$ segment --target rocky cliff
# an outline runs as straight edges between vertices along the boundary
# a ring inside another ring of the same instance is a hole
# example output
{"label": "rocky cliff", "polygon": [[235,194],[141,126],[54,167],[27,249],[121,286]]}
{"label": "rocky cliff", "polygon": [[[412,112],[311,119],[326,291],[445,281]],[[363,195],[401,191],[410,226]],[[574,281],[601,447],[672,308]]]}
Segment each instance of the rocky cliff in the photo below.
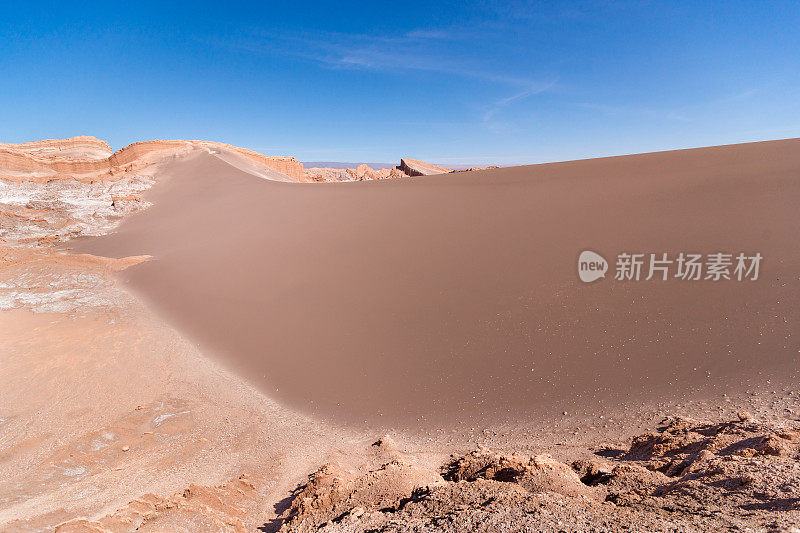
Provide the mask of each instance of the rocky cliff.
{"label": "rocky cliff", "polygon": [[41,158],[67,158],[90,159],[107,159],[113,152],[107,142],[91,136],[78,136],[66,139],[50,139],[16,144],[8,143],[0,143],[0,150],[6,150],[22,152]]}
{"label": "rocky cliff", "polygon": [[0,144],[0,179],[12,181],[34,181],[43,182],[55,179],[73,179],[85,182],[98,181],[114,181],[126,173],[145,167],[176,155],[183,155],[198,149],[210,151],[232,153],[282,174],[295,181],[306,181],[302,165],[294,157],[276,156],[266,156],[254,151],[221,143],[205,141],[160,140],[137,142],[112,153],[107,143],[93,137],[75,137],[70,139],[48,140],[16,144]]}

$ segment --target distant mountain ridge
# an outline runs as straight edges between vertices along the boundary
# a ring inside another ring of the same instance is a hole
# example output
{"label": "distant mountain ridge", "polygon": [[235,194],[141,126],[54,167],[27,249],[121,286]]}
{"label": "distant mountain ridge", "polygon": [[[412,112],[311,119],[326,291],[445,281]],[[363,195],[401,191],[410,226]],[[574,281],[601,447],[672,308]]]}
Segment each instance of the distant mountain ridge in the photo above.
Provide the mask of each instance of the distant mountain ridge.
{"label": "distant mountain ridge", "polygon": [[[314,161],[303,161],[302,163],[305,168],[328,168],[339,169],[356,168],[361,165],[364,164],[376,170],[385,169],[390,169],[396,166],[398,163],[382,163],[360,162],[336,162]],[[465,164],[449,165],[434,163],[434,165],[449,168],[455,170],[465,170],[471,168],[481,168],[489,166],[485,164]],[[508,166],[506,165],[497,165],[500,166]]]}
{"label": "distant mountain ridge", "polygon": [[396,163],[381,163],[359,162],[335,162],[313,161],[303,161],[302,163],[305,168],[330,168],[339,169],[356,168],[361,165],[364,164],[374,169],[392,168],[396,166]]}

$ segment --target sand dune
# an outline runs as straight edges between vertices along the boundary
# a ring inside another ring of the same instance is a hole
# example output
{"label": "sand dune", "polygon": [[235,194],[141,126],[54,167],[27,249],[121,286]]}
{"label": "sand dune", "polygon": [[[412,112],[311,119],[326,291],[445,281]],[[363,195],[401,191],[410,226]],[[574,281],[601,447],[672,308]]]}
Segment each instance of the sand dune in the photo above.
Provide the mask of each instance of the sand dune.
{"label": "sand dune", "polygon": [[[296,408],[339,420],[412,428],[432,424],[494,424],[556,418],[568,413],[636,410],[641,403],[684,398],[720,397],[725,392],[796,379],[798,302],[800,171],[800,140],[787,140],[374,182],[296,186],[256,179],[204,153],[166,166],[161,182],[146,194],[154,207],[125,221],[114,235],[85,240],[76,247],[81,251],[113,256],[152,255],[154,259],[126,270],[122,278],[168,319],[269,394]],[[621,252],[670,253],[759,252],[764,258],[758,281],[613,281],[614,258]],[[589,248],[612,262],[608,279],[581,284],[576,273],[578,254]]]}
{"label": "sand dune", "polygon": [[[0,167],[15,177],[0,181],[0,376],[0,528],[4,530],[111,531],[217,530],[324,531],[511,529],[646,529],[650,531],[787,528],[798,520],[797,282],[798,140],[363,183],[299,185],[262,162],[216,143],[185,142],[141,154],[124,166],[72,174],[91,160],[109,159],[106,144],[92,137],[11,145],[38,161],[32,169]],[[760,252],[765,259],[757,282],[613,281],[613,261],[618,252]],[[575,263],[585,248],[601,253],[612,262],[607,279],[582,284]]]}

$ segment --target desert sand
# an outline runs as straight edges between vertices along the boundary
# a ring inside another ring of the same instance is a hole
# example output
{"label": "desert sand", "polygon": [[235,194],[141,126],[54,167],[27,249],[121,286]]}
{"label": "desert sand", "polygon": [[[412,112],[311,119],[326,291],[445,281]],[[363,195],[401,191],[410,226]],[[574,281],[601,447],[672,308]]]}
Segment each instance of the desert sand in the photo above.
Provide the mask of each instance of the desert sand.
{"label": "desert sand", "polygon": [[[797,384],[798,227],[800,139],[521,167],[340,183],[315,183],[294,158],[265,156],[219,143],[168,140],[138,143],[115,153],[97,138],[80,138],[0,146],[0,377],[0,525],[8,531],[496,531],[614,531],[791,530],[800,523],[800,400]],[[618,281],[608,278],[582,285],[576,271],[578,253],[591,248],[613,262],[618,252],[759,252],[765,258],[757,281]]]}
{"label": "desert sand", "polygon": [[[796,237],[800,232],[795,210],[800,200],[800,142],[787,141],[388,181],[299,187],[256,179],[205,153],[164,167],[167,180],[144,195],[155,205],[125,221],[114,234],[74,243],[76,250],[111,257],[148,254],[155,258],[121,274],[125,282],[205,348],[225,358],[265,392],[303,411],[349,422],[369,421],[410,429],[421,425],[509,423],[605,409],[612,413],[640,400],[721,395],[742,386],[796,379],[798,300]],[[687,282],[680,279],[583,284],[576,278],[577,255],[586,248],[614,258],[618,252],[745,251],[766,257],[759,280],[742,282]]]}

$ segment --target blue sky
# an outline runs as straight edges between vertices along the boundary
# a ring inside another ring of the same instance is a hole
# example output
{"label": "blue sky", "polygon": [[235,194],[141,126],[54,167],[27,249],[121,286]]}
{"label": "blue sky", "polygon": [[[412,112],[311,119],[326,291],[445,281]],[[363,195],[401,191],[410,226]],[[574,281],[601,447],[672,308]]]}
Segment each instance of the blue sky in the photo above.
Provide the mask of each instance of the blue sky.
{"label": "blue sky", "polygon": [[220,140],[271,154],[293,155],[302,160],[393,162],[404,156],[445,163],[530,163],[800,136],[800,5],[796,2],[368,2],[279,2],[229,3],[68,2],[6,4],[0,17],[0,143],[88,134],[108,140],[115,149],[140,139],[177,138]]}

